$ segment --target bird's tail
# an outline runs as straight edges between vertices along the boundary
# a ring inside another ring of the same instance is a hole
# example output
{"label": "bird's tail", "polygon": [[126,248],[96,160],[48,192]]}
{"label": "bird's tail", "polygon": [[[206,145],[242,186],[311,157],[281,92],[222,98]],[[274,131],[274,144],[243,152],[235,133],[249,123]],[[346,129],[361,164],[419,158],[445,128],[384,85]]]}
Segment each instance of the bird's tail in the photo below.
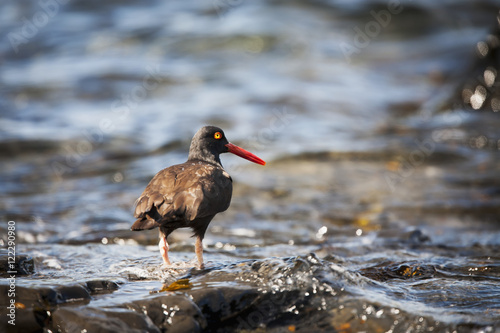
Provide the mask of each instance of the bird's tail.
{"label": "bird's tail", "polygon": [[131,228],[131,230],[136,231],[144,230],[148,230],[156,228],[160,226],[160,224],[150,217],[146,215],[146,216],[143,217],[136,220],[133,224]]}

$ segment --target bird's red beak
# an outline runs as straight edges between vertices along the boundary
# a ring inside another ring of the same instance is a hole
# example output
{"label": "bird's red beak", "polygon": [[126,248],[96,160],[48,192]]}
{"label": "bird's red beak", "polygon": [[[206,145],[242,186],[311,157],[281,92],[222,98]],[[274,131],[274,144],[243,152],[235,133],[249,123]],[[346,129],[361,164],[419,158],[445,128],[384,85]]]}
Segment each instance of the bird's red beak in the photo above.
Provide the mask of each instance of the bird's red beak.
{"label": "bird's red beak", "polygon": [[224,145],[228,148],[229,152],[255,163],[262,165],[266,165],[266,162],[257,156],[246,150],[242,148],[231,143]]}

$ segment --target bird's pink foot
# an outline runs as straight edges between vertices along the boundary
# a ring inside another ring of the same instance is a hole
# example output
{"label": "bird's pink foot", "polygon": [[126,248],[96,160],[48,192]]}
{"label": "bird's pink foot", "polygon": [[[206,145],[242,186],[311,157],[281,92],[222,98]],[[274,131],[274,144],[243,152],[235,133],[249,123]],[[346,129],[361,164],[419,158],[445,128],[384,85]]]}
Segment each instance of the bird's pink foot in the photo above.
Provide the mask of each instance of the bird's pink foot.
{"label": "bird's pink foot", "polygon": [[196,237],[195,248],[195,252],[197,257],[198,263],[198,267],[199,269],[203,269],[204,268],[203,255],[203,249],[202,238],[198,236]]}
{"label": "bird's pink foot", "polygon": [[164,262],[167,267],[171,265],[171,263],[169,259],[168,254],[169,247],[167,242],[166,237],[160,237],[159,245],[158,246]]}

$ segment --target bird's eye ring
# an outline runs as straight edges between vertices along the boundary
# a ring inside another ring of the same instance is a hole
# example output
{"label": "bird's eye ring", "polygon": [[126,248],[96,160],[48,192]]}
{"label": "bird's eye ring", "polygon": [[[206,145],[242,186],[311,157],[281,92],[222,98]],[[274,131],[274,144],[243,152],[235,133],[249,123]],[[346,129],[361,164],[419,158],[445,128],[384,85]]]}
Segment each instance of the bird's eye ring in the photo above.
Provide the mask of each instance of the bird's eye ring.
{"label": "bird's eye ring", "polygon": [[221,139],[222,137],[222,136],[221,132],[217,132],[214,134],[214,138],[217,139]]}

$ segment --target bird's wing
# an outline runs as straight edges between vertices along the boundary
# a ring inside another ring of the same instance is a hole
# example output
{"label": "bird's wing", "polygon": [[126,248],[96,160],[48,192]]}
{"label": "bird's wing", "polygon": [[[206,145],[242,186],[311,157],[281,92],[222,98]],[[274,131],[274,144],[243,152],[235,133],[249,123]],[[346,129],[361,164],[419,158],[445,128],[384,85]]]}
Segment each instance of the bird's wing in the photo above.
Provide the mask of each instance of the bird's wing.
{"label": "bird's wing", "polygon": [[134,214],[135,218],[142,218],[147,215],[159,222],[165,222],[175,220],[182,220],[191,221],[197,218],[214,215],[228,208],[232,192],[232,182],[223,169],[210,165],[187,162],[183,164],[173,166],[163,170],[156,174],[136,202],[136,206]]}

